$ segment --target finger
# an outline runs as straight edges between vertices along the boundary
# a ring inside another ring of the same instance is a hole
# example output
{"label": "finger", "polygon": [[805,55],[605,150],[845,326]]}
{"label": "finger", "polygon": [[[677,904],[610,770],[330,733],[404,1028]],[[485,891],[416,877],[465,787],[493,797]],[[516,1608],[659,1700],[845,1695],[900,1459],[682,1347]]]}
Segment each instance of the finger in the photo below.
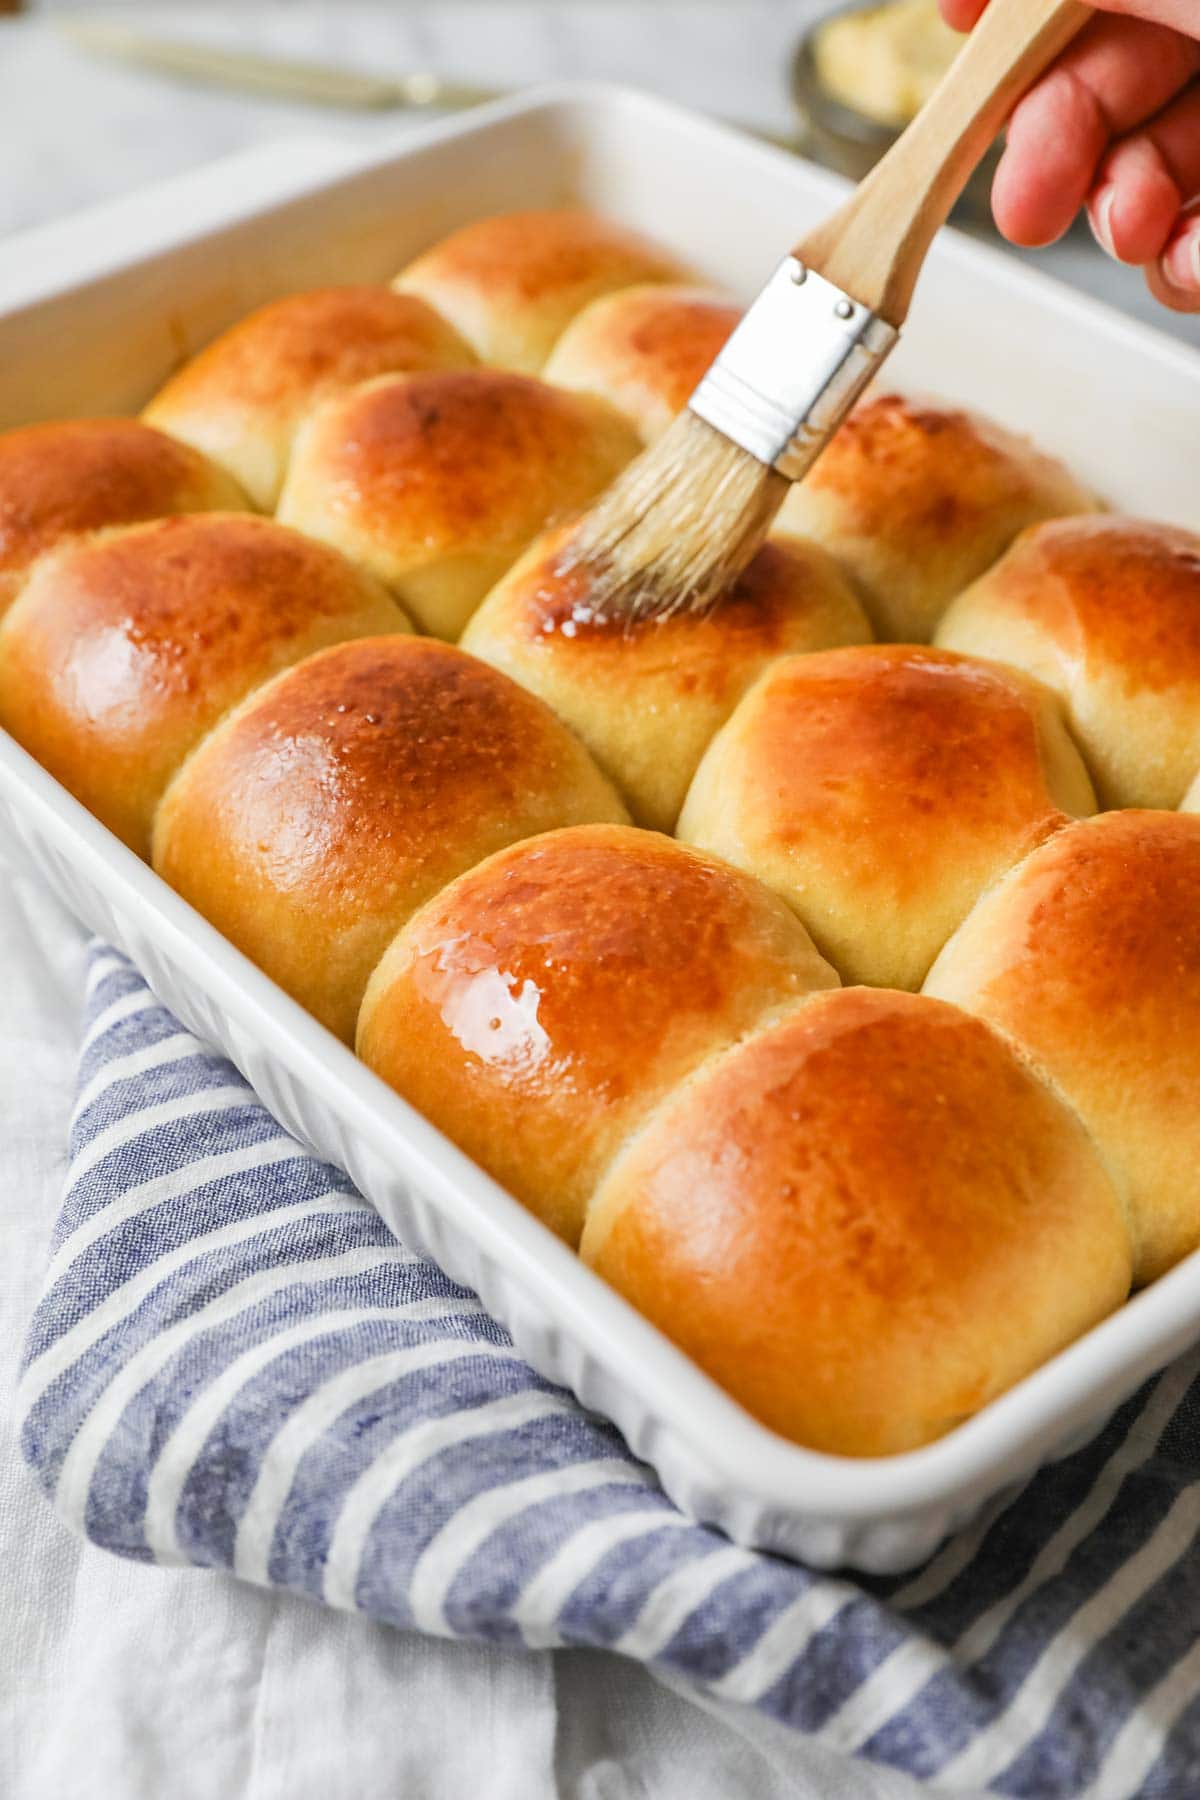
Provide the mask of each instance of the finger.
{"label": "finger", "polygon": [[[1094,0],[1098,10],[1124,15],[1170,27],[1181,33],[1196,35],[1196,0]],[[987,0],[939,0],[940,10],[945,21],[957,30],[966,31],[972,27],[984,9]]]}
{"label": "finger", "polygon": [[984,9],[987,0],[939,0],[940,11],[947,24],[958,30],[965,32],[970,29]]}
{"label": "finger", "polygon": [[1167,306],[1179,312],[1200,313],[1200,215],[1193,212],[1182,219],[1161,258],[1147,266],[1145,273],[1147,284],[1155,297]]}
{"label": "finger", "polygon": [[1007,146],[997,174],[993,203],[998,226],[1012,241],[1030,246],[1052,242],[1066,230],[1094,184],[1097,168],[1110,142],[1156,114],[1200,68],[1200,46],[1166,29],[1125,18],[1098,18],[1016,108],[1009,126]]}
{"label": "finger", "polygon": [[1092,228],[1103,247],[1117,259],[1142,266],[1161,257],[1185,206],[1200,194],[1200,83],[1193,83],[1184,93],[1141,129],[1119,141],[1104,159],[1088,208]]}
{"label": "finger", "polygon": [[[1196,0],[1092,0],[1100,9],[1168,26],[1185,35],[1195,35],[1197,30]],[[982,4],[976,3],[976,14],[982,10]]]}

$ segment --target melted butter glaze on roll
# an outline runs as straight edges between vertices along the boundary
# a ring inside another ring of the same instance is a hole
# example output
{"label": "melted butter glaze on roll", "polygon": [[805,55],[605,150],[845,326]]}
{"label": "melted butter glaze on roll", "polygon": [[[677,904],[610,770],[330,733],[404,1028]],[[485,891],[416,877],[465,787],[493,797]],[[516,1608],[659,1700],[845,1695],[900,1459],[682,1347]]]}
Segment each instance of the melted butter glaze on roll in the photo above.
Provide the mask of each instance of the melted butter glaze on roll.
{"label": "melted butter glaze on roll", "polygon": [[317,402],[383,373],[468,366],[476,360],[468,347],[440,316],[415,296],[397,294],[384,287],[346,285],[291,295],[261,307],[225,331],[172,377],[144,410],[144,419],[196,447],[235,475],[258,508],[271,512],[277,503],[293,441],[302,420]]}
{"label": "melted butter glaze on roll", "polygon": [[1129,1204],[1135,1241],[1137,1281],[1149,1282],[1200,1243],[1200,924],[1200,818],[1163,812],[1119,810],[1073,825],[1039,848],[981,900],[942,952],[929,975],[925,990],[970,1009],[1006,1033],[1075,1107],[1116,1175]]}
{"label": "melted butter glaze on roll", "polygon": [[1200,761],[1200,535],[1174,527],[1119,516],[1057,520],[1023,533],[1007,554],[951,607],[938,631],[938,643],[1007,662],[1034,674],[1062,696],[1071,728],[1086,757],[1103,806],[1177,807]]}
{"label": "melted butter glaze on roll", "polygon": [[338,553],[280,525],[252,515],[207,513],[175,517],[92,536],[43,558],[0,627],[0,722],[90,809],[140,855],[149,855],[152,819],[162,792],[191,749],[228,709],[277,671],[327,645],[349,638],[409,630],[407,620],[382,588]]}
{"label": "melted butter glaze on roll", "polygon": [[550,520],[578,512],[610,481],[639,448],[633,429],[605,403],[517,374],[480,370],[382,378],[320,408],[299,438],[279,508],[280,519],[333,544],[384,580],[424,630],[456,639],[483,596]]}
{"label": "melted butter glaze on roll", "polygon": [[782,654],[869,641],[870,631],[861,608],[833,560],[815,546],[784,538],[764,546],[726,599],[706,616],[687,612],[635,623],[598,617],[589,606],[587,571],[560,567],[572,528],[566,526],[540,540],[478,608],[461,644],[538,694],[576,731],[624,794],[638,823],[670,831],[706,746],[763,667]]}
{"label": "melted butter glaze on roll", "polygon": [[540,702],[484,664],[446,645],[410,637],[368,638],[320,652],[269,682],[215,729],[186,763],[164,797],[154,828],[153,861],[157,870],[240,948],[332,1030],[350,1041],[366,979],[391,938],[416,908],[466,868],[513,841],[566,824],[624,820],[624,808],[579,743]]}
{"label": "melted butter glaze on roll", "polygon": [[486,363],[537,374],[569,321],[588,303],[614,290],[648,282],[679,281],[687,272],[659,246],[626,227],[584,210],[567,208],[506,213],[476,220],[451,233],[416,259],[395,279],[398,290],[419,295],[451,322]]}
{"label": "melted butter glaze on roll", "polygon": [[584,1259],[758,1418],[785,1436],[817,1449],[854,1457],[908,1451],[941,1436],[1119,1306],[1129,1289],[1130,1247],[1121,1205],[1079,1120],[981,1020],[921,996],[858,988],[813,996],[785,1019],[710,1063],[659,1107],[601,1184],[581,1241]]}
{"label": "melted butter glaze on roll", "polygon": [[364,1060],[567,1240],[577,1243],[587,1202],[603,1168],[648,1109],[708,1054],[815,989],[836,985],[836,977],[787,908],[752,879],[655,834],[606,825],[558,831],[506,849],[455,881],[414,916],[389,949],[367,987],[356,1042]]}
{"label": "melted butter glaze on roll", "polygon": [[589,392],[612,403],[632,421],[645,443],[653,442],[681,409],[739,321],[742,310],[721,295],[702,288],[663,285],[628,288],[593,302],[568,326],[545,367],[544,379],[576,391]]}
{"label": "melted butter glaze on roll", "polygon": [[920,647],[879,645],[784,659],[770,666],[705,752],[679,821],[679,836],[754,873],[787,899],[845,981],[918,988],[938,950],[986,886],[1073,814],[1092,811],[1095,803],[1085,769],[1064,728],[1056,698],[1027,677],[997,664]]}
{"label": "melted butter glaze on roll", "polygon": [[38,424],[0,434],[0,615],[14,601],[28,570],[38,557],[73,535],[175,513],[242,508],[247,500],[233,479],[192,448],[132,419],[103,418]]}
{"label": "melted butter glaze on roll", "polygon": [[1040,452],[1026,439],[977,414],[949,406],[887,394],[862,403],[836,435],[810,474],[790,491],[779,517],[780,526],[816,538],[842,562],[857,586],[879,637],[892,641],[927,642],[949,602],[999,557],[1022,528],[1049,517],[1092,510],[1096,502],[1060,462]]}

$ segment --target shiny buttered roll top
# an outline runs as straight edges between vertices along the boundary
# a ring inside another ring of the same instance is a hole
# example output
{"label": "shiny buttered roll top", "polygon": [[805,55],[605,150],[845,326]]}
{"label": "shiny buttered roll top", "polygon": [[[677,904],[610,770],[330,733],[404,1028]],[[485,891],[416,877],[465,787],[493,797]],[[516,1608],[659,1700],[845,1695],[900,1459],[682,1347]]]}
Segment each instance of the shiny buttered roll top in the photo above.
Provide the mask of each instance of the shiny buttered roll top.
{"label": "shiny buttered roll top", "polygon": [[1200,847],[1200,817],[1152,811],[1117,811],[1067,827],[1035,852],[982,899],[941,953],[929,976],[925,990],[979,1014],[1007,1035],[1079,1113],[1109,1165],[1130,1210],[1138,1282],[1151,1280],[1200,1245]]}
{"label": "shiny buttered roll top", "polygon": [[160,874],[255,962],[337,1034],[350,1042],[366,979],[396,931],[420,905],[466,868],[517,839],[568,824],[625,820],[624,808],[578,741],[541,702],[477,659],[435,641],[404,636],[363,639],[318,652],[259,689],[202,742],[166,792],[155,821],[152,862]]}
{"label": "shiny buttered roll top", "polygon": [[1104,807],[1177,807],[1200,764],[1200,535],[1179,528],[1113,515],[1052,521],[1023,533],[1004,557],[950,607],[938,631],[938,643],[1013,664],[1040,678],[1062,696],[1071,730],[1083,750]]}
{"label": "shiny buttered roll top", "polygon": [[236,482],[198,451],[144,424],[123,417],[42,423],[0,434],[0,615],[9,607],[37,558],[69,539],[107,527],[172,514],[243,508],[248,501]]}
{"label": "shiny buttered roll top", "polygon": [[593,302],[572,321],[558,342],[543,372],[546,381],[577,391],[593,393],[611,402],[631,420],[645,443],[653,442],[682,408],[740,319],[741,309],[721,295],[702,288],[665,285],[626,288]]}
{"label": "shiny buttered roll top", "polygon": [[584,210],[566,208],[508,213],[473,221],[439,241],[396,277],[395,288],[423,299],[447,318],[485,363],[526,373],[538,373],[567,325],[582,308],[601,296],[636,284],[679,281],[688,271],[658,245],[626,227]]}
{"label": "shiny buttered roll top", "polygon": [[1130,1247],[1122,1209],[1103,1163],[1075,1114],[981,1020],[922,996],[858,987],[815,995],[783,1020],[703,1066],[658,1108],[605,1178],[588,1213],[581,1248],[584,1259],[758,1418],[799,1443],[846,1455],[875,1456],[910,1450],[941,1436],[1117,1307],[1129,1291]]}
{"label": "shiny buttered roll top", "polygon": [[344,639],[410,630],[405,616],[380,586],[336,552],[270,520],[247,514],[207,513],[173,517],[80,539],[41,559],[0,625],[0,723],[108,826],[143,857],[149,854],[152,820],[163,791],[190,751],[226,711],[273,674],[311,652]]}
{"label": "shiny buttered roll top", "polygon": [[587,571],[562,566],[572,537],[569,525],[541,538],[488,596],[463,634],[462,645],[541,696],[576,731],[624,795],[637,823],[670,832],[704,750],[746,689],[766,666],[783,654],[867,642],[872,634],[846,578],[826,552],[800,539],[779,539],[765,545],[718,609],[701,616],[685,610],[665,618],[631,623],[601,616],[590,606]]}
{"label": "shiny buttered roll top", "polygon": [[271,512],[277,503],[296,431],[316,404],[379,374],[470,366],[476,359],[467,345],[438,313],[414,296],[396,294],[383,286],[344,286],[298,293],[263,306],[223,333],[171,378],[144,410],[143,419],[204,452],[238,479],[257,508]]}
{"label": "shiny buttered roll top", "polygon": [[607,825],[560,830],[513,846],[461,876],[416,914],[383,957],[366,991],[356,1045],[367,1063],[570,1243],[577,1244],[587,1204],[604,1167],[646,1112],[708,1054],[837,978],[786,906],[750,877],[653,833]]}
{"label": "shiny buttered roll top", "polygon": [[922,647],[879,645],[784,658],[771,666],[741,702],[704,755],[680,817],[678,835],[756,875],[788,901],[845,981],[918,988],[935,955],[985,887],[1070,816],[1095,810],[1085,768],[1064,727],[1058,701],[1046,688],[1004,665]]}
{"label": "shiny buttered roll top", "polygon": [[1095,501],[1060,462],[1038,451],[1028,440],[975,413],[938,403],[888,394],[860,403],[805,480],[791,489],[779,517],[780,526],[814,538],[837,556],[856,584],[878,635],[888,641],[928,642],[949,602],[1001,555],[1021,529],[1039,520],[1093,509]]}
{"label": "shiny buttered roll top", "polygon": [[384,582],[426,632],[456,639],[484,595],[549,521],[579,512],[638,451],[632,426],[603,401],[554,388],[529,376],[489,369],[381,378],[317,409],[299,435],[279,506],[279,518],[342,550]]}

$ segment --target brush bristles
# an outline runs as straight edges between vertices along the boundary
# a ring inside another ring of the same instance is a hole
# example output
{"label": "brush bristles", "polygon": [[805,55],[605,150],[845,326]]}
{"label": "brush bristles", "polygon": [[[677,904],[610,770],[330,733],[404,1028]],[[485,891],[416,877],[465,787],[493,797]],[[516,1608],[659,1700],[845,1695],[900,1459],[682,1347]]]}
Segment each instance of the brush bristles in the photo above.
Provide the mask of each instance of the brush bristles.
{"label": "brush bristles", "polygon": [[760,547],[790,483],[687,409],[676,418],[661,439],[629,466],[581,521],[559,560],[562,572],[586,570],[589,582],[589,609],[595,617],[635,621],[682,611],[707,611],[734,582]]}

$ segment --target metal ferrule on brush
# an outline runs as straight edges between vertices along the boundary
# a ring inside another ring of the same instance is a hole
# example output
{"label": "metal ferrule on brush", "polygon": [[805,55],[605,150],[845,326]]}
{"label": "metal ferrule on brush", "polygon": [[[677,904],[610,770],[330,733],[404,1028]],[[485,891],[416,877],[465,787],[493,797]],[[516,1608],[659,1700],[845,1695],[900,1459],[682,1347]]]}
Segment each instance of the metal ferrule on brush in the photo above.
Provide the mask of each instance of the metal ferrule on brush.
{"label": "metal ferrule on brush", "polygon": [[688,403],[690,410],[764,464],[795,481],[805,473],[829,436],[848,412],[899,337],[896,328],[790,256],[780,264],[697,387]]}

